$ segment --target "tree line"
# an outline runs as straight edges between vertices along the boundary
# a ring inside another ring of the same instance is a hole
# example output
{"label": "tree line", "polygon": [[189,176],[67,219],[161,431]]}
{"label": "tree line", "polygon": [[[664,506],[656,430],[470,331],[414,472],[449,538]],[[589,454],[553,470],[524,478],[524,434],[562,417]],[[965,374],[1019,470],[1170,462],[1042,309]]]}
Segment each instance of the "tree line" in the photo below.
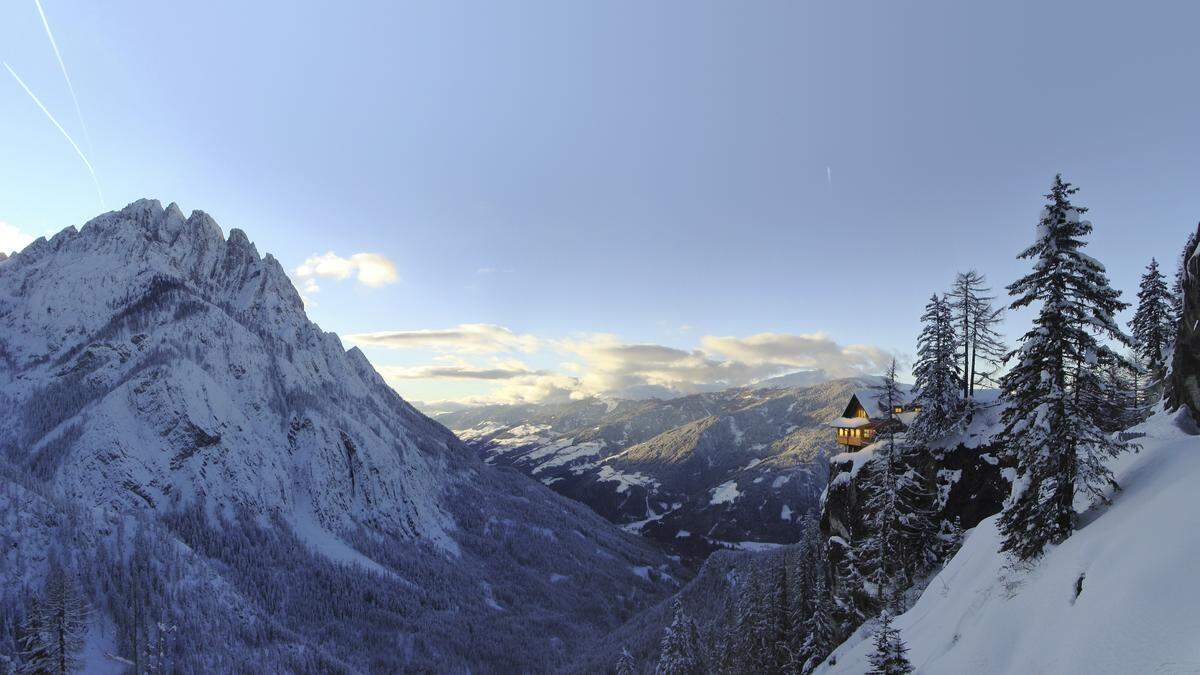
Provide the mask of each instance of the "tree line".
{"label": "tree line", "polygon": [[[1056,175],[1030,244],[1017,255],[1031,264],[1029,272],[1006,287],[1008,301],[1000,304],[983,275],[974,270],[959,273],[947,291],[933,294],[923,309],[911,390],[907,395],[897,383],[894,361],[873,393],[878,405],[875,442],[865,450],[871,458],[854,470],[866,534],[849,541],[837,534],[821,535],[812,521],[796,550],[743,583],[734,594],[723,634],[703,638],[677,601],[663,637],[657,674],[720,672],[808,673],[830,656],[832,650],[868,619],[875,621],[870,673],[913,673],[905,644],[892,619],[907,609],[914,594],[958,548],[962,536],[956,522],[939,522],[936,478],[945,449],[953,447],[984,404],[999,407],[999,426],[993,443],[1016,470],[1013,492],[1000,517],[1001,550],[1020,560],[1033,560],[1071,535],[1077,526],[1076,495],[1107,503],[1111,491],[1120,489],[1108,467],[1110,459],[1137,446],[1119,432],[1144,420],[1163,397],[1171,352],[1183,311],[1184,265],[1197,247],[1195,234],[1188,240],[1171,289],[1153,257],[1141,277],[1134,314],[1126,332],[1115,316],[1130,306],[1112,286],[1102,263],[1082,251],[1094,229],[1084,207],[1072,202],[1079,189]],[[1033,310],[1032,326],[1009,348],[999,332],[1007,310]],[[894,411],[915,403],[922,411],[905,426]],[[999,388],[999,400],[977,401],[982,388]],[[617,672],[636,672],[630,656],[624,653]]]}

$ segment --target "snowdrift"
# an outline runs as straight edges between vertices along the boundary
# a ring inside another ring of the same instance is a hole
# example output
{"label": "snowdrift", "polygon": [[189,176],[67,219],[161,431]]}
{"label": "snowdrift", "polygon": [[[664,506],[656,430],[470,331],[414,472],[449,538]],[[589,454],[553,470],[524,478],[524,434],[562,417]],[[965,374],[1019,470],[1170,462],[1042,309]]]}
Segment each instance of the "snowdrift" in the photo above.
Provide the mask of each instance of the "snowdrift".
{"label": "snowdrift", "polygon": [[[908,657],[920,674],[1005,673],[1021,674],[1200,673],[1200,483],[1200,438],[1182,432],[1177,417],[1160,413],[1134,431],[1145,431],[1141,452],[1120,457],[1113,469],[1123,490],[1113,496],[1113,504],[1083,511],[1080,531],[1031,565],[1022,565],[999,553],[998,515],[987,519],[971,532],[960,550],[928,586],[914,606],[895,621],[910,649]],[[860,674],[867,671],[874,623],[870,621],[834,653],[818,672]]]}

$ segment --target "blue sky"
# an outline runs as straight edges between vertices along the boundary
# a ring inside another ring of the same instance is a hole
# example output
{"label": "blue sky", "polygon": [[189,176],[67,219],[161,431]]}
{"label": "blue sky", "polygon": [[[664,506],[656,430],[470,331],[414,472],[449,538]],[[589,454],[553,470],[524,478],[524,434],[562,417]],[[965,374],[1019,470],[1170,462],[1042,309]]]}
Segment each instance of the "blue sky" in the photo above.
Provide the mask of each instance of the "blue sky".
{"label": "blue sky", "polygon": [[[547,2],[171,3],[42,1],[77,95],[86,137],[33,0],[13,0],[0,7],[0,54],[73,136],[94,166],[109,209],[146,196],[209,212],[227,229],[241,226],[258,245],[296,272],[316,322],[343,335],[392,333],[358,341],[404,396],[419,400],[541,400],[584,394],[661,395],[742,383],[791,369],[821,366],[836,374],[874,369],[888,353],[911,354],[922,304],[960,269],[976,267],[1000,288],[1026,269],[1014,256],[1030,240],[1043,194],[1057,170],[1076,184],[1097,228],[1090,249],[1129,297],[1151,255],[1170,262],[1200,215],[1200,88],[1196,87],[1200,6],[1193,3],[1061,3]],[[102,210],[92,180],[78,156],[6,70],[0,75],[0,243],[80,224]],[[1023,319],[1015,315],[1005,332],[1019,334]]]}

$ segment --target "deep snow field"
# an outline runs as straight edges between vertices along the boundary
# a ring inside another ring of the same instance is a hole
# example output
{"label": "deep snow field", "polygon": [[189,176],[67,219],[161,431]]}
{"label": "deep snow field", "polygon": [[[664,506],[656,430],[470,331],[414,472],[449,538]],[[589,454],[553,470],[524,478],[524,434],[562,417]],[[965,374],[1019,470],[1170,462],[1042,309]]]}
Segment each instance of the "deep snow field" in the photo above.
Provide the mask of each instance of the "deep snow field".
{"label": "deep snow field", "polygon": [[[978,673],[1067,674],[1200,673],[1200,436],[1187,435],[1180,426],[1195,426],[1188,417],[1159,413],[1132,431],[1146,432],[1141,451],[1120,456],[1113,466],[1121,491],[1112,496],[1112,506],[1079,505],[1082,529],[1030,566],[1015,565],[999,551],[998,515],[987,519],[970,532],[962,548],[930,583],[913,608],[894,620],[909,648],[908,659],[921,675]],[[839,648],[817,672],[859,674],[867,671],[875,622],[869,622]]]}

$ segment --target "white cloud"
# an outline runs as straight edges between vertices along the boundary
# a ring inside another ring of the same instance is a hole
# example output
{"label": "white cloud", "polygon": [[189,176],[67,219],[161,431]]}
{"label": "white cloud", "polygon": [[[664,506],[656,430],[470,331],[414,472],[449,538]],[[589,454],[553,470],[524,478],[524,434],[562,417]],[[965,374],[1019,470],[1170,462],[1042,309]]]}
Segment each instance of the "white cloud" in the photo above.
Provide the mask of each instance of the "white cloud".
{"label": "white cloud", "polygon": [[374,346],[395,349],[429,349],[465,353],[534,352],[540,347],[540,340],[532,335],[515,333],[506,327],[489,324],[461,324],[456,327],[445,329],[428,329],[378,332],[348,335],[346,339],[361,345]]}
{"label": "white cloud", "polygon": [[517,362],[505,362],[482,366],[477,366],[466,362],[409,367],[391,366],[384,366],[378,369],[386,379],[395,379],[399,380],[414,379],[508,380],[533,375],[541,375],[545,372],[532,370],[524,364]]}
{"label": "white cloud", "polygon": [[798,334],[761,333],[742,338],[727,336],[704,336],[701,340],[702,347],[710,352],[741,362],[754,365],[775,364],[797,368],[825,370],[831,377],[847,377],[881,371],[892,358],[891,354],[879,348],[866,345],[840,345],[823,333]]}
{"label": "white cloud", "polygon": [[687,350],[655,344],[631,344],[621,342],[613,335],[595,335],[582,339],[557,341],[556,347],[580,358],[583,363],[579,379],[582,391],[588,394],[635,398],[674,396],[730,387],[747,383],[761,372],[765,374],[767,370],[751,368],[742,363],[714,360],[700,350]]}
{"label": "white cloud", "polygon": [[301,292],[311,294],[319,291],[318,278],[326,278],[342,281],[354,276],[358,282],[370,287],[377,287],[397,282],[399,278],[395,264],[381,253],[356,253],[347,258],[339,256],[331,250],[324,254],[311,256],[295,269],[295,276],[301,287]]}
{"label": "white cloud", "polygon": [[[440,352],[435,364],[403,367],[385,366],[380,371],[402,389],[404,380],[477,380],[491,388],[485,393],[457,400],[462,404],[521,403],[562,401],[594,396],[625,398],[665,398],[747,385],[783,375],[793,382],[817,382],[824,379],[879,373],[892,357],[888,351],[867,345],[841,345],[823,333],[799,334],[763,333],[744,337],[724,336],[702,336],[698,348],[688,349],[649,343],[628,343],[611,334],[591,334],[568,339],[545,339],[489,324],[463,324],[451,329],[397,331],[351,335],[348,339],[359,344],[399,349],[430,349]],[[570,357],[559,361],[554,370],[536,370],[519,360],[496,357],[518,352],[549,357],[549,351]],[[462,356],[494,355],[487,363],[464,360]]]}
{"label": "white cloud", "polygon": [[7,254],[20,251],[36,238],[23,232],[14,226],[4,221],[0,221],[0,252]]}

